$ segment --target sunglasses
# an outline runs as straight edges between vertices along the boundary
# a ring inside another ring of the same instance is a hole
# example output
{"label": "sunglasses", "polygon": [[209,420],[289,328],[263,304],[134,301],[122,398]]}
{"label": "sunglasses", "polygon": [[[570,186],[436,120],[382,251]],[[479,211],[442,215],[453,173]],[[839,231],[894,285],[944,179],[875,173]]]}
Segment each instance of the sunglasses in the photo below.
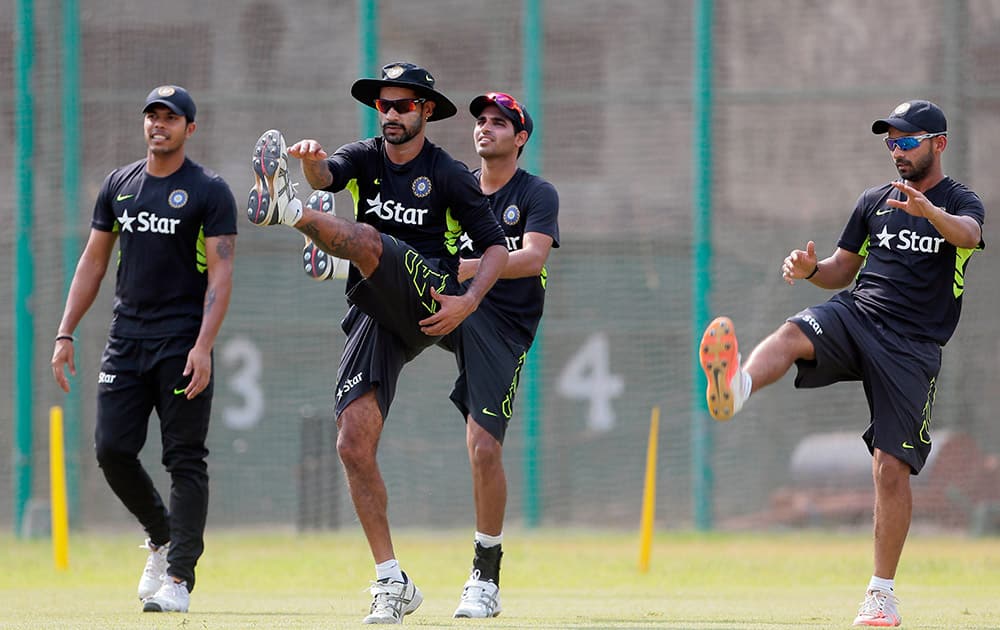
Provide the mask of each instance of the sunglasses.
{"label": "sunglasses", "polygon": [[394,110],[400,114],[405,114],[417,110],[417,105],[426,102],[427,98],[407,98],[391,100],[378,98],[374,100],[375,109],[384,114],[388,114],[390,110]]}
{"label": "sunglasses", "polygon": [[518,102],[511,96],[509,94],[496,92],[491,92],[484,95],[489,99],[495,103],[508,109],[516,111],[519,116],[522,127],[525,125],[525,116]]}
{"label": "sunglasses", "polygon": [[908,151],[914,149],[920,145],[922,141],[934,137],[946,135],[947,132],[939,132],[935,133],[930,133],[914,136],[906,136],[895,138],[886,137],[884,140],[889,150],[894,151],[897,147],[904,151]]}

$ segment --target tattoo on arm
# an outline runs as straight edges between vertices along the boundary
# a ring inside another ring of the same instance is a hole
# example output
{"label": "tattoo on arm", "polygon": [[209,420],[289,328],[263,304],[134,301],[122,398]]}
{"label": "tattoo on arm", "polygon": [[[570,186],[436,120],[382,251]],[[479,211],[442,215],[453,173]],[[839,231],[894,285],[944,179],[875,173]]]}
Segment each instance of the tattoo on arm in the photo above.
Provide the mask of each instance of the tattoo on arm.
{"label": "tattoo on arm", "polygon": [[216,293],[215,289],[210,287],[206,292],[204,304],[204,313],[208,314],[212,309],[216,300]]}
{"label": "tattoo on arm", "polygon": [[217,238],[219,238],[216,248],[216,252],[220,259],[226,260],[232,257],[235,247],[235,235],[223,235]]}

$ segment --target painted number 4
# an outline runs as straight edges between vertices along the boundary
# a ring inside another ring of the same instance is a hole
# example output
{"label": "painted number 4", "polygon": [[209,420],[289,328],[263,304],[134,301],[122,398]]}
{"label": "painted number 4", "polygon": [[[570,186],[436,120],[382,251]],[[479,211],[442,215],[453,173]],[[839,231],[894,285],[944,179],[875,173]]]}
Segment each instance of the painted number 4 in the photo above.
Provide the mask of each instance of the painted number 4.
{"label": "painted number 4", "polygon": [[617,421],[611,402],[624,392],[624,380],[621,376],[611,373],[609,344],[606,334],[600,332],[592,335],[570,359],[565,366],[561,374],[557,385],[558,391],[562,396],[572,399],[589,400],[588,428],[597,431],[610,431]]}

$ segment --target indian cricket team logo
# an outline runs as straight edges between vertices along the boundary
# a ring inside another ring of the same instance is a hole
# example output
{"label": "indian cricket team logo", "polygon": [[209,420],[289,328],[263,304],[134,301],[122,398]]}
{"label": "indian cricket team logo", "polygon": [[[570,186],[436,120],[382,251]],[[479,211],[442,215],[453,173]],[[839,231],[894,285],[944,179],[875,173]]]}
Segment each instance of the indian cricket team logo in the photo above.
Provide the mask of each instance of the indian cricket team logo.
{"label": "indian cricket team logo", "polygon": [[510,205],[503,211],[502,217],[505,224],[515,226],[518,222],[520,217],[520,212],[517,205]]}
{"label": "indian cricket team logo", "polygon": [[911,102],[904,102],[897,106],[893,112],[893,115],[897,116],[901,116],[909,110],[911,106]]}
{"label": "indian cricket team logo", "polygon": [[167,85],[169,86],[162,86],[157,89],[157,95],[161,97],[167,97],[172,96],[175,92],[175,87]]}
{"label": "indian cricket team logo", "polygon": [[395,65],[385,69],[384,71],[386,78],[391,79],[395,79],[402,75],[404,71],[403,67],[399,65]]}
{"label": "indian cricket team logo", "polygon": [[432,189],[431,181],[425,176],[421,176],[413,180],[411,187],[413,193],[416,197],[421,198],[427,197],[431,193]]}
{"label": "indian cricket team logo", "polygon": [[178,189],[172,192],[171,192],[168,198],[168,202],[171,207],[178,209],[186,205],[188,198],[188,193],[182,189]]}

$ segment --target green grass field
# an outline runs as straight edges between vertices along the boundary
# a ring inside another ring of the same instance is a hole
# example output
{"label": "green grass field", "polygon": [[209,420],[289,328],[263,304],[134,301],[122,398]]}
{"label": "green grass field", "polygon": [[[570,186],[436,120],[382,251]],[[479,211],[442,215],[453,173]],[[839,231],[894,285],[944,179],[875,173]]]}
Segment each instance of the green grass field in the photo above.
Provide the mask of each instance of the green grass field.
{"label": "green grass field", "polygon": [[[426,533],[403,530],[395,535],[396,551],[404,567],[424,593],[425,602],[404,624],[427,628],[551,628],[598,629],[849,628],[871,571],[871,537],[866,533],[687,534],[661,533],[655,536],[649,573],[638,573],[638,534],[573,530],[507,531],[502,581],[503,614],[493,620],[456,620],[451,617],[471,562],[471,532]],[[190,614],[142,614],[134,592],[146,555],[137,548],[142,536],[71,534],[70,570],[55,571],[49,540],[20,541],[5,533],[0,540],[0,629],[182,628],[189,629],[358,628],[369,603],[366,587],[374,572],[360,529],[340,533],[299,535],[292,532],[234,532],[209,530]],[[1000,628],[1000,539],[911,534],[896,583],[905,628]]]}

